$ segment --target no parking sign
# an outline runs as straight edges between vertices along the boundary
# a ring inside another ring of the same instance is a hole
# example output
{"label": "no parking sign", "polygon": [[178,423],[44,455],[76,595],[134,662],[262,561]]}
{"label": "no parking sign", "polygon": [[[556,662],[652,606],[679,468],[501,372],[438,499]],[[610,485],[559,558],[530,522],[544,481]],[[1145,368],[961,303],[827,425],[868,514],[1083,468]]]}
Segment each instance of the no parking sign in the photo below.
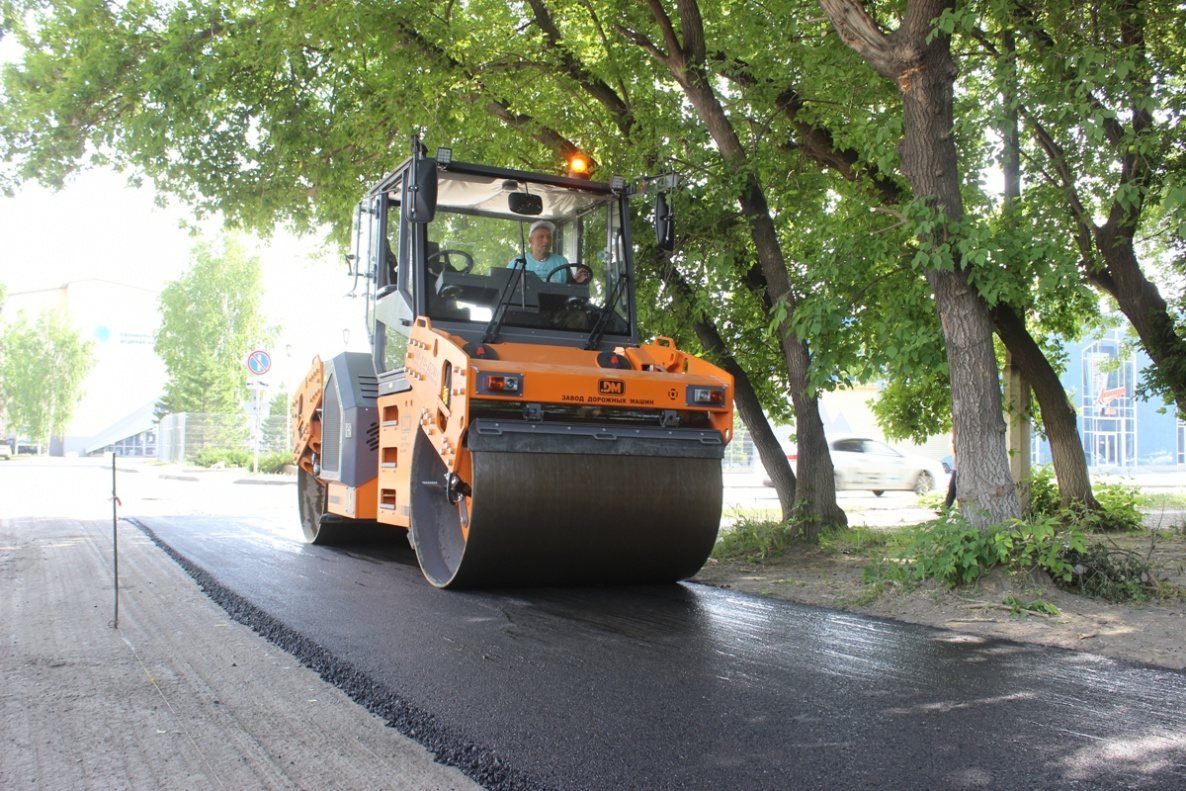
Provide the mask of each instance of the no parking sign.
{"label": "no parking sign", "polygon": [[270,370],[271,364],[270,356],[266,351],[260,350],[256,350],[251,353],[247,359],[247,366],[250,372],[255,375],[264,375]]}

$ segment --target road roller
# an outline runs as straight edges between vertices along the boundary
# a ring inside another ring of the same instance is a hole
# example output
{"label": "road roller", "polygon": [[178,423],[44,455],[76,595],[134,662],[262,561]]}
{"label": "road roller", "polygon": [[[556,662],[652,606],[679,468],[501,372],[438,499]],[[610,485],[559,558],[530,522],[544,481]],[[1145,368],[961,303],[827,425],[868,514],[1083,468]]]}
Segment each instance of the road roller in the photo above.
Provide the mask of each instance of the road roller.
{"label": "road roller", "polygon": [[439,148],[433,157],[415,140],[412,155],[370,189],[355,210],[351,274],[364,293],[372,351],[314,360],[291,405],[301,527],[308,543],[326,544],[361,531],[405,529],[426,580],[439,588],[673,582],[696,574],[715,544],[722,506],[721,460],[732,433],[733,377],[662,337],[640,343],[636,310],[630,217],[651,213],[659,246],[670,250],[673,225],[667,197],[672,177],[602,182],[572,174],[542,174],[453,161],[451,151]]}

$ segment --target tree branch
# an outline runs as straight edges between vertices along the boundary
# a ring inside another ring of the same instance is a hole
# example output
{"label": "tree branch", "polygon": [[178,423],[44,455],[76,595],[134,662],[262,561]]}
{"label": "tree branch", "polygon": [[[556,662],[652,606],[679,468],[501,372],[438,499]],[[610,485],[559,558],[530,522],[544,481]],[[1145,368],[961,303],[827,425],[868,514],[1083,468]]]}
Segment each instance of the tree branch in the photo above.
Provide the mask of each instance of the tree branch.
{"label": "tree branch", "polygon": [[897,79],[901,71],[901,59],[894,54],[892,43],[867,12],[860,0],[816,0],[844,43],[860,55],[879,73],[891,79]]}
{"label": "tree branch", "polygon": [[535,24],[543,31],[548,49],[558,54],[562,71],[571,78],[588,94],[598,101],[610,114],[615,124],[624,135],[629,135],[634,125],[633,115],[625,102],[610,86],[590,72],[582,61],[574,56],[563,44],[563,37],[545,0],[527,0],[535,13]]}

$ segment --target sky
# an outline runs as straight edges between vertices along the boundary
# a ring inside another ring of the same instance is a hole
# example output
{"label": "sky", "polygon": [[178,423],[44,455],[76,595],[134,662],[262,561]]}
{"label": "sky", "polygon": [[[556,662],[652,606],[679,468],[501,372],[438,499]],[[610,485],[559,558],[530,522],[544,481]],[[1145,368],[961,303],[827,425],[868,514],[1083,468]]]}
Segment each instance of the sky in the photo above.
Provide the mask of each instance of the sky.
{"label": "sky", "polygon": [[[73,281],[94,278],[159,290],[185,272],[195,239],[180,224],[190,213],[174,198],[164,210],[155,205],[154,189],[127,187],[127,175],[105,169],[82,172],[57,193],[28,183],[12,199],[0,195],[0,279],[12,294],[32,290],[56,288]],[[264,282],[263,311],[268,323],[282,327],[271,354],[274,368],[267,378],[273,386],[286,386],[290,393],[303,377],[314,354],[326,359],[344,350],[369,352],[362,298],[346,298],[353,284],[344,260],[335,252],[327,254],[320,236],[298,238],[281,232],[259,247]],[[18,60],[22,51],[11,37],[0,38],[0,65]],[[203,232],[212,236],[220,231],[220,218],[203,226]]]}
{"label": "sky", "polygon": [[[0,197],[0,278],[10,294],[59,287],[65,283],[94,278],[159,290],[186,271],[194,238],[180,224],[188,210],[175,202],[163,209],[155,206],[153,189],[127,187],[125,175],[105,170],[85,172],[58,192],[27,184],[14,198]],[[271,353],[273,360],[272,385],[286,385],[290,393],[305,372],[314,353],[327,358],[345,349],[368,351],[362,299],[345,297],[353,283],[343,259],[325,250],[320,236],[297,238],[287,234],[279,234],[267,243],[259,243],[258,253],[263,271],[263,312],[268,322],[282,327]],[[217,221],[202,227],[205,234],[219,233]],[[349,329],[349,345],[343,343],[344,329]]]}

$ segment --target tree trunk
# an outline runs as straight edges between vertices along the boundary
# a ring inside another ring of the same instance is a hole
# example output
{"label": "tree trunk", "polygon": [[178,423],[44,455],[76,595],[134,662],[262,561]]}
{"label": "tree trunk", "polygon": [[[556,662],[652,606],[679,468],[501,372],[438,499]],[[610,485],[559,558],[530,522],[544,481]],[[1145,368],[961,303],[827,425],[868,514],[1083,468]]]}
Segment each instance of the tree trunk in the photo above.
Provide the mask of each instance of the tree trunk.
{"label": "tree trunk", "polygon": [[[958,72],[951,55],[949,38],[934,31],[931,22],[954,3],[949,0],[909,0],[899,28],[885,36],[857,0],[817,0],[843,40],[881,74],[896,81],[903,100],[904,138],[900,148],[904,171],[915,194],[953,222],[963,219],[957,154],[953,136],[953,85]],[[963,269],[928,268],[924,273],[932,289],[945,336],[950,374],[956,458],[960,461],[958,493],[962,512],[969,523],[982,529],[1021,516],[1019,501],[1009,471],[1000,387],[993,345],[993,328],[986,303],[969,285]],[[923,249],[937,252],[948,241],[943,230],[920,238]]]}
{"label": "tree trunk", "polygon": [[[771,428],[757,396],[745,371],[730,353],[714,322],[703,316],[693,316],[692,326],[705,352],[735,378],[735,405],[748,430],[762,463],[771,479],[779,499],[782,521],[791,519],[796,493],[796,478],[785,453]],[[663,279],[672,289],[678,299],[692,311],[696,302],[694,290],[673,265],[663,269]]]}
{"label": "tree trunk", "polygon": [[999,304],[992,311],[997,333],[1023,371],[1037,399],[1051,449],[1052,459],[1058,481],[1062,506],[1066,506],[1077,503],[1092,510],[1100,508],[1094,497],[1086,459],[1078,429],[1076,413],[1057,374],[1046,357],[1026,329],[1023,320],[1007,305]]}
{"label": "tree trunk", "polygon": [[704,67],[706,49],[703,24],[697,0],[676,0],[683,42],[658,0],[646,1],[663,33],[667,49],[664,53],[646,39],[633,33],[632,38],[667,66],[708,131],[726,163],[742,185],[738,201],[756,250],[771,305],[787,307],[787,316],[779,325],[780,342],[788,364],[790,394],[795,412],[799,450],[794,508],[796,516],[802,518],[803,535],[808,542],[817,542],[821,526],[847,526],[847,518],[836,502],[834,472],[815,398],[807,395],[810,357],[806,343],[791,330],[790,323],[796,302],[776,231],[763,188],[749,168],[748,157],[712,87]]}
{"label": "tree trunk", "polygon": [[1097,248],[1104,259],[1110,278],[1101,278],[1098,273],[1089,272],[1088,276],[1112,295],[1135,329],[1145,350],[1156,367],[1154,377],[1171,392],[1181,418],[1186,420],[1186,339],[1177,334],[1174,319],[1157,287],[1144,276],[1133,248],[1131,235],[1122,231],[1123,225],[1114,215],[1105,225],[1096,229],[1095,238]]}
{"label": "tree trunk", "polygon": [[[726,353],[718,355],[715,360],[735,379],[735,404],[742,420],[745,424],[763,465],[773,484],[779,499],[782,521],[787,521],[792,517],[797,488],[797,481],[786,454],[770,426],[759,400],[745,372],[734,359],[725,352],[722,340],[713,325],[709,322],[695,321],[694,328],[702,345],[710,355],[718,350]],[[711,346],[714,341],[722,345]]]}

